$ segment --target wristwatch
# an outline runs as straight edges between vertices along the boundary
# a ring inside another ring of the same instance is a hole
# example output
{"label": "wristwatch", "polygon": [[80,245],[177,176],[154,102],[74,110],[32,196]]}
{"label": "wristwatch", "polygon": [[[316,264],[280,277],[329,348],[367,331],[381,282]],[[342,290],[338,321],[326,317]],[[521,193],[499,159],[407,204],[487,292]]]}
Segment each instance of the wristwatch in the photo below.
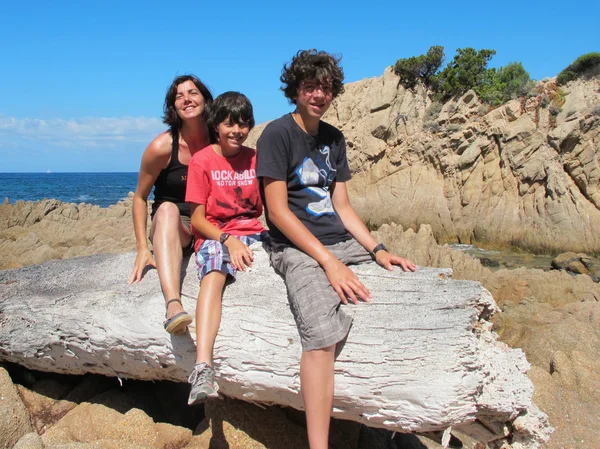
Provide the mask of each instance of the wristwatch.
{"label": "wristwatch", "polygon": [[219,242],[223,245],[225,242],[230,236],[230,234],[228,233],[222,233],[219,239]]}
{"label": "wristwatch", "polygon": [[387,249],[385,245],[381,243],[380,243],[376,246],[375,246],[371,252],[372,257],[375,259],[376,257],[376,253],[381,250],[387,251]]}

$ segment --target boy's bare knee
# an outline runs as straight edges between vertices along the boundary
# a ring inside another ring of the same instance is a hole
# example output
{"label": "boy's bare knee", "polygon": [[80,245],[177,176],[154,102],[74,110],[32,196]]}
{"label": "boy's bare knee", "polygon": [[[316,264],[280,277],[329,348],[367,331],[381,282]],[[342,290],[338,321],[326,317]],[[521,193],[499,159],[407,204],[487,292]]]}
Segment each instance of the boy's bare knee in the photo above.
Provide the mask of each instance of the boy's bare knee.
{"label": "boy's bare knee", "polygon": [[303,354],[304,357],[312,359],[317,359],[322,358],[327,359],[331,357],[335,352],[336,344],[323,348],[321,348],[312,350],[304,351]]}

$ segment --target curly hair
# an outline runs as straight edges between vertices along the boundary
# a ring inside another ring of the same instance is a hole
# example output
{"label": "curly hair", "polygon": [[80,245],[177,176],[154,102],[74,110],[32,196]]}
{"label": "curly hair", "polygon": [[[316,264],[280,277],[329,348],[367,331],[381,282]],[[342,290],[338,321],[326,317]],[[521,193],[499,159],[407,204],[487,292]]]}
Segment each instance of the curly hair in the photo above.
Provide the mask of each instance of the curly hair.
{"label": "curly hair", "polygon": [[211,143],[216,143],[218,139],[218,135],[215,129],[218,125],[229,118],[233,122],[239,124],[246,121],[251,131],[255,124],[252,105],[250,101],[244,94],[233,91],[228,91],[218,96],[208,109],[207,122]]}
{"label": "curly hair", "polygon": [[194,75],[190,74],[176,77],[168,89],[165,98],[163,109],[163,123],[169,126],[171,132],[180,130],[182,126],[182,122],[175,108],[175,102],[177,93],[177,89],[179,85],[187,81],[192,81],[204,98],[205,106],[202,116],[206,122],[207,116],[207,108],[213,103],[213,97],[210,91],[202,81]]}
{"label": "curly hair", "polygon": [[292,104],[296,104],[296,100],[301,82],[307,80],[315,80],[323,84],[331,82],[332,87],[333,99],[344,91],[343,83],[344,77],[343,71],[339,64],[341,60],[341,56],[337,57],[324,51],[318,51],[314,49],[298,51],[289,64],[284,64],[280,81],[284,84],[281,88],[285,95]]}

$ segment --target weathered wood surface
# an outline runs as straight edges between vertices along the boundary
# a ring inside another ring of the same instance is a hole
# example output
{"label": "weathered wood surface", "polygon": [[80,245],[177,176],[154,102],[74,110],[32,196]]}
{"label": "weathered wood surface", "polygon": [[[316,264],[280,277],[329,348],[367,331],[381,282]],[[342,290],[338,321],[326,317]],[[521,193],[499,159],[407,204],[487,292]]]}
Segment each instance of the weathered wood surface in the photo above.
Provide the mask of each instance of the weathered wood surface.
{"label": "weathered wood surface", "polygon": [[[534,447],[550,432],[546,418],[531,402],[533,386],[525,374],[529,366],[523,353],[498,342],[487,320],[496,307],[492,297],[478,282],[450,280],[451,270],[420,268],[415,273],[387,272],[373,263],[352,267],[374,295],[374,303],[345,306],[355,319],[350,335],[336,362],[335,416],[404,432],[426,432],[457,428],[482,441],[512,441],[512,447]],[[194,362],[194,327],[184,336],[171,336],[163,330],[164,308],[156,270],[149,270],[141,283],[130,286],[126,282],[135,257],[133,253],[55,261],[22,269],[0,271],[0,360],[15,362],[32,369],[74,374],[93,373],[126,378],[186,381]],[[254,268],[225,289],[222,323],[215,347],[215,363],[222,394],[241,399],[302,408],[299,379],[300,343],[281,278],[269,267],[266,253],[258,249]],[[198,286],[193,259],[183,270],[183,304],[193,315]]]}

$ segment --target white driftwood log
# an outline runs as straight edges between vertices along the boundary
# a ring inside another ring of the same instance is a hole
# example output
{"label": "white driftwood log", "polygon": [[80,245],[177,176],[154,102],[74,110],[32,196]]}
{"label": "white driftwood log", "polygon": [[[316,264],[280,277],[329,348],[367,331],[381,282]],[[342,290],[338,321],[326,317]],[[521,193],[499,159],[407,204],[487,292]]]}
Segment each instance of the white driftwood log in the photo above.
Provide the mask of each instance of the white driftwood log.
{"label": "white driftwood log", "polygon": [[[451,270],[420,268],[415,273],[387,272],[373,263],[352,267],[374,295],[374,303],[344,306],[355,319],[350,335],[336,362],[334,416],[392,430],[418,433],[457,429],[483,442],[496,441],[495,446],[534,448],[551,432],[545,416],[531,402],[533,386],[525,374],[529,366],[523,353],[498,342],[487,320],[496,307],[490,294],[477,282],[450,280]],[[135,256],[131,253],[77,258],[14,270],[0,271],[0,360],[15,362],[32,369],[74,374],[92,373],[138,379],[162,379],[185,382],[194,362],[194,327],[184,336],[171,336],[163,330],[164,306],[156,270],[149,270],[140,284],[126,285]],[[267,255],[258,248],[253,270],[240,274],[238,281],[227,287],[224,298],[222,322],[215,348],[215,363],[222,394],[249,401],[278,404],[302,409],[299,379],[300,343],[281,278],[269,267]],[[183,304],[193,315],[198,286],[193,259],[183,270]]]}

